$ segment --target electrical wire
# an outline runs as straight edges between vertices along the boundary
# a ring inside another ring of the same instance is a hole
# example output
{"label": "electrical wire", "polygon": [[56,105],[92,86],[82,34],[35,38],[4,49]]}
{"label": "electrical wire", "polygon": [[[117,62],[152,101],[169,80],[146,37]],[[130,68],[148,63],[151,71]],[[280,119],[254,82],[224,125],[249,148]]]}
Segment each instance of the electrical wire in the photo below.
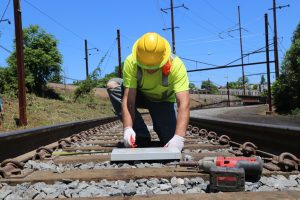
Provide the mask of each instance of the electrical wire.
{"label": "electrical wire", "polygon": [[[284,56],[284,53],[282,49],[281,48],[280,46],[279,48],[279,49],[283,56]],[[270,28],[272,32],[274,32],[272,28],[268,22],[268,27]],[[279,47],[281,42],[282,41],[278,40],[278,39],[277,37],[277,41],[279,41],[279,45]],[[286,50],[283,46],[282,44],[282,46],[285,50],[286,52]],[[274,36],[273,37],[274,39]]]}
{"label": "electrical wire", "polygon": [[121,37],[122,36],[126,38],[130,41],[134,41],[135,39],[134,38],[127,35],[123,33],[121,33]]}
{"label": "electrical wire", "polygon": [[219,14],[226,19],[230,22],[233,23],[231,22],[235,23],[232,19],[228,18],[228,16],[224,14],[216,8],[210,3],[206,0],[203,1],[210,6],[212,9],[213,7],[213,11],[214,9],[216,13],[217,12]]}
{"label": "electrical wire", "polygon": [[[206,40],[201,41],[197,42],[189,43],[184,43],[178,42],[182,45],[196,45],[206,43],[204,44],[209,43],[220,42],[224,41],[233,40],[239,39],[238,37],[234,37],[232,38],[222,39]],[[243,39],[248,38],[257,37],[261,37],[262,34],[248,34],[250,35],[245,35],[244,34]]]}
{"label": "electrical wire", "polygon": [[[261,50],[266,48],[266,46],[262,47],[249,53],[245,54],[241,57],[230,62],[223,66],[226,66],[236,62],[236,61],[241,60],[241,59],[251,55],[252,54],[254,54],[258,52],[258,51],[262,51]],[[275,43],[270,43],[269,46],[273,45]]]}
{"label": "electrical wire", "polygon": [[178,43],[182,42],[197,41],[198,40],[210,38],[218,36],[217,34],[215,34],[211,35],[203,36],[199,37],[191,38],[183,40],[178,40],[176,41],[177,43],[180,42]]}
{"label": "electrical wire", "polygon": [[[199,27],[204,30],[210,33],[217,35],[218,34],[216,34],[212,31],[204,26],[193,18],[188,15],[187,14],[187,18],[191,19],[188,21],[192,22]],[[184,20],[186,20],[185,17]]]}
{"label": "electrical wire", "polygon": [[[111,55],[113,51],[116,47],[116,45],[115,45],[117,41],[118,40],[114,40],[111,46],[107,52],[108,54],[108,58],[106,54],[107,59],[103,68],[101,71],[101,74],[103,72],[104,74],[105,68],[107,65],[111,57]],[[104,60],[101,62],[104,63]]]}
{"label": "electrical wire", "polygon": [[[279,46],[281,46],[280,50],[284,56],[284,52],[282,51],[282,49],[286,52],[287,50],[283,44],[282,41],[283,41],[283,37],[281,38],[281,40],[278,40],[279,41]],[[281,49],[281,48],[283,48]]]}
{"label": "electrical wire", "polygon": [[0,22],[2,21],[4,17],[9,5],[11,1],[12,0],[9,0],[3,13],[1,17]]}
{"label": "electrical wire", "polygon": [[0,48],[1,48],[8,52],[8,53],[12,53],[12,51],[11,51],[5,47],[0,44]]}
{"label": "electrical wire", "polygon": [[164,27],[162,28],[166,29],[167,25],[166,27],[166,22],[161,11],[159,0],[156,0],[156,5],[159,13],[162,19]]}
{"label": "electrical wire", "polygon": [[211,22],[210,22],[204,18],[200,16],[200,14],[191,9],[189,9],[191,13],[199,19],[200,19],[212,27],[218,31],[222,30],[217,26]]}
{"label": "electrical wire", "polygon": [[[250,74],[249,74],[243,76],[251,76],[264,75],[268,73],[265,72],[260,73]],[[274,72],[269,72],[272,73],[276,73]]]}
{"label": "electrical wire", "polygon": [[194,62],[207,65],[214,66],[219,66],[217,65],[208,63],[200,61],[187,58],[181,57],[180,56],[181,59]]}
{"label": "electrical wire", "polygon": [[[78,34],[73,31],[55,19],[49,15],[45,12],[40,9],[36,6],[31,3],[27,0],[22,0],[25,2],[33,8],[48,18],[53,22],[65,30],[72,34],[79,39],[84,41],[85,39]],[[89,45],[90,44],[94,47],[95,47],[97,46],[92,43],[88,41]]]}

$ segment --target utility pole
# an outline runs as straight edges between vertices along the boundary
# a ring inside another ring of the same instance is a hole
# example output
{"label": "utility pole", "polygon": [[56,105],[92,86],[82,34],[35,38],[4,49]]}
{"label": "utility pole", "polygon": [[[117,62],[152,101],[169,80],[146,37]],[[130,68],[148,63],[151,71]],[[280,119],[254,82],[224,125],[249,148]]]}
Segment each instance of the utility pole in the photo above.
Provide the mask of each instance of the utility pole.
{"label": "utility pole", "polygon": [[86,81],[88,78],[88,73],[89,75],[88,70],[88,50],[87,41],[85,38],[85,55],[86,69]]}
{"label": "utility pole", "polygon": [[121,79],[122,77],[122,70],[121,55],[121,51],[120,36],[120,31],[121,30],[117,29],[117,35],[118,49],[118,64],[119,62],[118,75]]}
{"label": "utility pole", "polygon": [[242,30],[241,26],[240,13],[240,8],[238,5],[238,15],[239,27],[240,43],[241,60],[242,68],[242,74],[243,90],[243,95],[245,95],[245,83],[244,68],[243,53],[242,38]]}
{"label": "utility pole", "polygon": [[230,98],[229,85],[228,80],[227,83],[227,93],[228,99],[227,104],[229,108],[230,106]]}
{"label": "utility pole", "polygon": [[273,8],[272,8],[268,10],[273,10],[273,17],[274,21],[273,19],[274,27],[274,39],[273,37],[274,43],[274,52],[275,68],[275,76],[277,80],[279,77],[279,67],[278,50],[278,43],[277,28],[276,9],[281,9],[285,7],[289,7],[290,6],[289,4],[284,6],[280,6],[276,7],[276,0],[273,0]]}
{"label": "utility pole", "polygon": [[175,47],[175,39],[174,24],[174,19],[173,4],[173,0],[170,0],[171,14],[171,24],[172,40],[172,51],[175,55],[176,52]]}
{"label": "utility pole", "polygon": [[26,106],[26,101],[25,82],[24,63],[23,42],[22,21],[21,11],[20,4],[20,0],[14,0],[14,15],[15,27],[16,47],[16,56],[17,64],[18,84],[18,88],[19,108],[19,116],[20,122],[19,120],[19,125],[27,125]]}
{"label": "utility pole", "polygon": [[276,11],[276,0],[273,0],[273,15],[274,21],[273,19],[274,23],[274,39],[273,37],[274,43],[274,51],[275,67],[275,76],[277,80],[279,77],[279,66],[278,51],[278,47],[277,32],[277,28]]}
{"label": "utility pole", "polygon": [[171,10],[171,28],[167,28],[161,29],[165,31],[171,29],[172,35],[172,51],[175,55],[176,51],[175,46],[175,27],[176,28],[180,28],[176,26],[176,27],[174,26],[175,22],[174,24],[174,8],[178,8],[182,7],[186,9],[189,9],[183,4],[179,6],[174,7],[173,4],[173,0],[170,0],[170,8],[161,9],[162,12],[167,13],[166,10]]}
{"label": "utility pole", "polygon": [[268,88],[268,99],[269,109],[267,113],[270,114],[271,114],[272,110],[272,106],[271,91],[270,74],[270,70],[269,53],[269,46],[268,29],[268,15],[266,14],[264,15],[265,21],[265,35],[266,51],[266,55],[267,71]]}

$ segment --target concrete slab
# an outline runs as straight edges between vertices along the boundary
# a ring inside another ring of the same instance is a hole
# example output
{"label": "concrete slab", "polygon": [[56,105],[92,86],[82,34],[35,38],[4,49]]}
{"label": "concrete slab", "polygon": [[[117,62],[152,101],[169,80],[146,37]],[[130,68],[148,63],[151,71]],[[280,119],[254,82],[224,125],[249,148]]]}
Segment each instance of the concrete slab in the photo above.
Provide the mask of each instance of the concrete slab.
{"label": "concrete slab", "polygon": [[180,160],[181,158],[181,153],[178,149],[174,148],[168,148],[160,147],[156,148],[114,148],[111,154],[111,161],[140,161],[145,160],[149,161],[162,160]]}

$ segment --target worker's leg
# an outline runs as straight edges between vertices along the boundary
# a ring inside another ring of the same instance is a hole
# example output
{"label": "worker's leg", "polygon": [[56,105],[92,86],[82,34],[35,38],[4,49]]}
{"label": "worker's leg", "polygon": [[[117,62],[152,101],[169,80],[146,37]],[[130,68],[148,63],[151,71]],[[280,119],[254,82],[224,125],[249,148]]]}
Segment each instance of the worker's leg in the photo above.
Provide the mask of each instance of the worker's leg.
{"label": "worker's leg", "polygon": [[[122,111],[121,109],[122,103],[122,98],[124,90],[122,85],[123,81],[121,78],[113,78],[108,81],[107,85],[107,89],[111,103],[112,103],[116,115],[118,115],[121,120],[121,115]],[[139,147],[148,146],[150,142],[150,135],[146,125],[143,120],[140,113],[139,113],[136,108],[135,114],[135,118],[133,126],[133,128],[136,133],[136,143]],[[143,106],[143,100],[142,96],[138,93],[137,94],[136,103],[136,107]]]}
{"label": "worker's leg", "polygon": [[176,128],[176,122],[177,116],[176,105],[175,103],[167,102],[147,102],[148,106],[153,123],[153,127],[155,132],[157,133],[160,140],[162,147],[164,145],[174,136]]}
{"label": "worker's leg", "polygon": [[107,91],[111,102],[114,109],[115,114],[119,117],[121,118],[121,107],[122,93],[123,93],[121,85],[122,85],[123,80],[120,78],[111,78],[107,83]]}

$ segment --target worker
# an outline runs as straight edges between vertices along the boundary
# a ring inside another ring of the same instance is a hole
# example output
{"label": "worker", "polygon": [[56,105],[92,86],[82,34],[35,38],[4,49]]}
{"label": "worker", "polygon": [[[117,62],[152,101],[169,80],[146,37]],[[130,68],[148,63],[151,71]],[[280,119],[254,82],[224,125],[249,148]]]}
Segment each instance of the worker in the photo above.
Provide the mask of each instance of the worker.
{"label": "worker", "polygon": [[140,37],[133,46],[131,54],[126,58],[123,68],[123,79],[119,78],[113,78],[107,82],[107,90],[112,104],[117,115],[121,117],[123,123],[124,133],[124,143],[125,147],[149,147],[151,138],[147,127],[137,108],[144,108],[148,109],[153,122],[153,130],[157,133],[160,140],[160,146],[177,148],[181,151],[184,146],[184,139],[189,119],[189,82],[185,66],[179,57],[172,54],[168,41],[157,33],[149,32]]}

